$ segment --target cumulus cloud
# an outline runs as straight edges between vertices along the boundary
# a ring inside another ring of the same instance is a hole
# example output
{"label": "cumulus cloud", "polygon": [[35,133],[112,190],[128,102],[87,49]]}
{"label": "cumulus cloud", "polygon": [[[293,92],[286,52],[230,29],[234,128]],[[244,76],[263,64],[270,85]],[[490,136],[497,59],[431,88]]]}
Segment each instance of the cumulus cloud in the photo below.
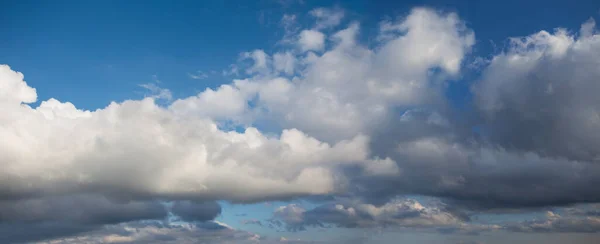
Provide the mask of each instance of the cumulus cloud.
{"label": "cumulus cloud", "polygon": [[600,158],[600,136],[592,131],[600,130],[600,100],[594,91],[600,89],[600,72],[598,68],[600,61],[597,57],[600,52],[600,35],[595,34],[594,21],[590,20],[582,26],[579,36],[564,29],[558,29],[553,33],[543,31],[524,37],[511,39],[511,47],[502,53],[493,57],[480,82],[476,83],[472,88],[477,108],[481,111],[484,120],[483,129],[494,141],[505,147],[523,151],[533,151],[545,155],[576,160],[597,162]]}
{"label": "cumulus cloud", "polygon": [[325,35],[321,32],[314,30],[302,30],[299,35],[298,44],[301,50],[304,51],[319,51],[323,49],[325,45]]}
{"label": "cumulus cloud", "polygon": [[[2,196],[9,198],[37,195],[95,192],[119,198],[141,198],[148,197],[210,199],[224,199],[238,201],[255,201],[264,199],[305,195],[333,193],[337,191],[335,166],[341,164],[369,164],[379,160],[368,158],[368,138],[360,135],[334,144],[324,143],[296,129],[284,130],[279,137],[267,136],[251,126],[243,132],[221,131],[215,123],[207,118],[188,115],[186,108],[177,101],[167,108],[157,106],[152,98],[111,104],[105,108],[90,112],[78,110],[73,105],[51,100],[36,109],[19,103],[27,101],[28,96],[2,103],[5,113],[0,131],[6,140],[2,140],[1,159],[5,166],[2,172]],[[194,99],[207,102],[199,108],[210,108],[211,101],[218,105],[218,96],[227,88],[222,88],[215,94],[206,92]],[[10,77],[20,79],[16,72],[3,67]],[[17,84],[24,81],[1,80]]]}

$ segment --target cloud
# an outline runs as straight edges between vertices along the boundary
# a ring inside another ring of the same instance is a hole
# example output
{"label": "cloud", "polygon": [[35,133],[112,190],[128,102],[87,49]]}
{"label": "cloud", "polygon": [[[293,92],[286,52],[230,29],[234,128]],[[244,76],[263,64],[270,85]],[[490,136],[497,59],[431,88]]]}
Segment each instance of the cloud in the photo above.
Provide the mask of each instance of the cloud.
{"label": "cloud", "polygon": [[262,221],[255,219],[249,219],[247,220],[241,220],[240,223],[244,225],[254,225],[263,226],[263,225]]}
{"label": "cloud", "polygon": [[140,84],[139,86],[149,91],[149,92],[150,93],[145,96],[150,97],[156,99],[163,99],[167,101],[171,101],[172,99],[172,94],[170,90],[168,89],[162,88],[153,83],[147,83],[145,84]]}
{"label": "cloud", "polygon": [[5,65],[0,65],[0,80],[2,81],[0,84],[0,98],[2,103],[17,102],[31,103],[37,101],[37,94],[35,88],[29,87],[23,79],[24,77],[23,73],[12,71],[9,66]]}
{"label": "cloud", "polygon": [[[247,100],[252,101],[254,108],[249,112],[245,110],[243,116],[258,124],[265,120],[272,124],[277,124],[284,128],[296,128],[329,142],[348,139],[357,134],[369,134],[391,115],[395,110],[414,106],[439,104],[444,102],[441,93],[444,83],[440,78],[446,76],[458,75],[462,60],[474,43],[474,35],[455,14],[441,14],[428,9],[415,9],[409,16],[391,24],[402,30],[389,34],[394,37],[372,49],[363,46],[356,40],[361,26],[354,22],[344,29],[331,34],[332,47],[319,55],[309,51],[305,54],[297,54],[295,70],[299,74],[291,79],[282,79],[269,63],[271,59],[269,55],[260,55],[266,62],[258,61],[247,70],[254,74],[258,66],[263,71],[244,80],[244,86],[239,82],[234,82],[242,94],[251,94]],[[321,50],[321,35],[317,33],[319,41],[305,41],[313,38],[300,38],[299,45],[306,50]],[[438,76],[430,75],[430,69],[439,69]],[[306,29],[303,33],[307,36],[318,32]],[[430,50],[430,46],[437,46],[436,50]]]}
{"label": "cloud", "polygon": [[[257,201],[307,195],[330,194],[343,189],[337,181],[344,178],[334,170],[340,164],[359,165],[363,167],[380,159],[368,159],[367,138],[358,134],[354,139],[340,141],[334,144],[324,143],[296,129],[283,130],[280,136],[267,136],[251,126],[243,132],[223,131],[209,118],[190,115],[177,106],[178,100],[167,108],[158,106],[151,97],[136,101],[129,100],[122,103],[111,103],[108,107],[94,111],[82,111],[69,104],[51,100],[46,105],[34,108],[21,104],[27,97],[1,103],[4,112],[0,132],[6,140],[2,141],[0,161],[5,162],[5,168],[2,172],[0,192],[4,199],[63,194],[75,194],[91,192],[121,199],[143,199],[147,198],[224,200],[239,201]],[[202,93],[197,99],[211,101],[211,93]],[[16,83],[24,81],[3,81]],[[10,69],[2,69],[13,73]]]}
{"label": "cloud", "polygon": [[132,244],[137,243],[257,243],[262,239],[259,235],[243,231],[233,229],[216,222],[190,223],[179,224],[171,223],[166,224],[158,222],[134,222],[125,224],[111,225],[98,230],[74,236],[49,240],[50,243],[59,243],[63,244],[74,243],[128,243]]}
{"label": "cloud", "polygon": [[[462,211],[481,212],[600,202],[598,157],[600,120],[598,95],[600,39],[592,20],[585,22],[578,34],[559,29],[552,33],[543,31],[521,38],[512,38],[510,47],[486,61],[476,61],[483,74],[471,88],[474,111],[455,111],[447,98],[448,80],[460,77],[476,36],[456,14],[415,7],[407,16],[381,22],[374,44],[367,46],[360,43],[361,27],[356,21],[339,28],[344,13],[323,9],[310,12],[317,19],[316,28],[300,31],[289,50],[257,49],[242,53],[239,62],[223,73],[244,76],[215,88],[208,88],[194,96],[178,99],[164,106],[156,105],[159,99],[172,100],[171,92],[152,83],[140,85],[151,93],[141,100],[128,100],[91,111],[79,110],[75,104],[49,99],[32,108],[38,92],[24,81],[24,75],[0,64],[0,161],[4,164],[0,176],[0,232],[20,234],[21,241],[31,241],[15,228],[28,227],[40,240],[65,235],[98,240],[151,242],[163,238],[182,243],[207,229],[222,229],[222,235],[253,241],[257,236],[241,234],[221,225],[201,226],[197,223],[212,220],[222,209],[212,201],[253,202],[313,196],[350,199],[308,209],[293,204],[278,209],[266,224],[299,231],[311,226],[424,228],[448,232],[473,232],[498,229],[493,225],[469,224]],[[547,231],[570,232],[587,227],[594,229],[596,217],[572,215],[510,225],[503,229],[524,232]],[[194,226],[138,227],[144,231],[134,232],[126,224],[164,217],[171,213],[181,220],[194,222]],[[396,200],[405,193],[443,198],[449,206],[426,206],[414,200]],[[77,211],[71,211],[70,201],[82,203]],[[172,204],[172,208],[160,209],[158,200]],[[98,228],[107,223],[116,229],[104,232]],[[17,206],[30,206],[36,213]],[[93,209],[91,202],[101,204]]]}
{"label": "cloud", "polygon": [[208,74],[205,73],[201,71],[197,71],[196,73],[192,74],[188,73],[188,75],[191,79],[202,80],[208,78]]}
{"label": "cloud", "polygon": [[309,14],[316,19],[315,29],[325,29],[334,27],[339,25],[344,16],[344,10],[337,8],[324,8],[316,8],[310,11]]}
{"label": "cloud", "polygon": [[98,231],[108,226],[124,223],[146,221],[161,221],[166,219],[170,213],[176,214],[182,219],[192,221],[209,221],[215,218],[221,211],[220,207],[216,202],[195,203],[175,201],[171,208],[156,200],[137,200],[131,201],[110,199],[98,194],[88,194],[51,196],[12,200],[0,200],[0,233],[3,237],[2,242],[27,242],[50,239],[65,236],[74,236],[89,232]]}
{"label": "cloud", "polygon": [[600,52],[600,35],[594,33],[594,21],[590,20],[582,26],[579,37],[563,29],[558,29],[553,33],[543,31],[521,38],[512,38],[510,47],[505,51],[493,57],[489,65],[484,71],[482,79],[472,87],[476,105],[482,114],[484,131],[495,142],[507,148],[522,151],[531,151],[552,157],[560,157],[574,160],[596,162],[600,159],[600,136],[592,131],[600,130],[600,101],[593,91],[600,89],[600,85],[597,81],[600,77],[597,67],[600,61],[597,57]]}
{"label": "cloud", "polygon": [[296,60],[295,56],[290,52],[286,52],[284,53],[277,53],[273,55],[273,59],[274,69],[277,71],[279,71],[288,75],[292,75],[294,72]]}
{"label": "cloud", "polygon": [[249,74],[267,72],[269,68],[271,62],[270,57],[262,50],[258,49],[251,52],[248,52],[242,53],[242,59],[251,59],[253,63],[253,65],[245,71]]}
{"label": "cloud", "polygon": [[507,230],[518,232],[530,232],[553,233],[563,232],[576,233],[596,233],[600,232],[600,218],[597,216],[592,216],[580,217],[570,216],[564,217],[548,210],[545,219],[527,221],[515,224],[506,225]]}
{"label": "cloud", "polygon": [[192,222],[195,221],[205,221],[212,220],[218,216],[221,212],[221,208],[219,204],[215,202],[205,202],[197,203],[189,201],[177,201],[172,205],[170,209],[171,213],[180,217],[184,221]]}
{"label": "cloud", "polygon": [[298,44],[301,50],[304,51],[319,51],[323,49],[325,45],[325,35],[321,32],[314,30],[302,30],[299,35]]}
{"label": "cloud", "polygon": [[387,227],[392,228],[427,228],[446,232],[450,230],[454,231],[475,232],[495,230],[502,227],[494,225],[487,225],[469,224],[464,217],[446,210],[441,206],[425,206],[413,199],[395,199],[385,204],[380,206],[352,201],[341,201],[318,206],[313,209],[307,210],[295,204],[280,207],[276,209],[270,222],[275,223],[281,223],[284,228],[289,231],[302,231],[309,227],[324,227],[333,226],[347,228],[383,228]]}

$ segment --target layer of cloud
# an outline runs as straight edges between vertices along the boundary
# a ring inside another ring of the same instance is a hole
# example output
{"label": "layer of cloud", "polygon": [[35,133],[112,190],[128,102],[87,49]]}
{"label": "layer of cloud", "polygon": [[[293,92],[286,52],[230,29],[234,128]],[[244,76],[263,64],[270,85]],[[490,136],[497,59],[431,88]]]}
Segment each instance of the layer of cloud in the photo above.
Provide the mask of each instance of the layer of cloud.
{"label": "layer of cloud", "polygon": [[145,221],[163,221],[173,216],[179,219],[195,222],[204,222],[212,220],[221,212],[220,206],[214,202],[184,202],[176,201],[169,206],[156,200],[138,201],[126,201],[107,198],[101,195],[90,194],[68,195],[42,197],[17,200],[0,200],[0,231],[2,243],[27,242],[49,239],[64,236],[71,236],[100,230],[108,226],[123,223]]}
{"label": "layer of cloud", "polygon": [[88,243],[90,244],[99,243],[188,243],[263,243],[259,235],[243,231],[236,230],[217,222],[187,223],[175,224],[175,223],[147,222],[133,222],[124,224],[114,225],[107,226],[101,229],[83,234],[69,237],[52,239],[42,243],[64,244],[73,243]]}
{"label": "layer of cloud", "polygon": [[413,199],[395,199],[380,206],[352,201],[340,201],[318,206],[309,210],[295,204],[280,207],[275,210],[272,217],[269,221],[274,228],[283,228],[289,231],[302,231],[310,227],[328,227],[359,228],[428,229],[443,232],[462,232],[466,233],[497,230],[503,228],[498,225],[469,224],[469,218],[465,215],[450,211],[443,206],[425,206]]}

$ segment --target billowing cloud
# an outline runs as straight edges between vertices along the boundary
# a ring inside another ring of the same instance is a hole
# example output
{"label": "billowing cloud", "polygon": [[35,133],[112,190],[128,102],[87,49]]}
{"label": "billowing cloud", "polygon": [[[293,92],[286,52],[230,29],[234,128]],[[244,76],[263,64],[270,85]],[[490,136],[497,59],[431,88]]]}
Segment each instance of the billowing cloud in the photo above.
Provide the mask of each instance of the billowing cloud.
{"label": "billowing cloud", "polygon": [[314,30],[302,30],[299,35],[298,44],[301,50],[304,51],[319,51],[323,49],[325,45],[325,35],[321,32]]}
{"label": "billowing cloud", "polygon": [[[224,199],[238,201],[255,201],[263,199],[318,194],[329,194],[337,191],[335,166],[342,164],[370,164],[379,160],[368,159],[368,138],[360,135],[331,145],[315,139],[296,129],[284,130],[279,137],[267,136],[251,126],[243,132],[221,131],[214,122],[183,113],[178,101],[168,108],[158,107],[152,98],[111,104],[105,108],[90,112],[76,109],[72,104],[50,99],[35,109],[20,103],[27,101],[28,96],[2,103],[5,112],[0,130],[3,136],[0,159],[4,162],[1,192],[4,198],[26,197],[31,195],[64,194],[92,192],[128,199],[157,197],[161,198]],[[215,96],[207,92],[194,99],[210,102]],[[14,71],[2,68],[11,77],[21,78]],[[24,81],[2,80],[17,84]]]}
{"label": "billowing cloud", "polygon": [[482,112],[484,119],[483,132],[489,135],[494,141],[507,148],[524,151],[533,151],[545,155],[584,161],[597,162],[600,158],[600,135],[594,132],[600,130],[600,99],[595,92],[600,88],[600,74],[598,54],[600,54],[600,35],[596,34],[593,20],[589,20],[582,27],[578,35],[571,33],[564,29],[558,29],[553,33],[543,31],[524,37],[511,39],[511,46],[505,52],[493,57],[480,82],[476,83],[473,88],[477,108]]}
{"label": "billowing cloud", "polygon": [[[63,242],[156,242],[160,241],[187,242],[210,229],[226,241],[256,241],[257,236],[233,231],[223,225],[199,226],[215,218],[222,209],[213,201],[251,202],[313,196],[351,199],[322,205],[310,210],[294,204],[277,209],[269,224],[300,231],[309,226],[421,228],[464,232],[501,229],[523,232],[596,232],[597,216],[549,215],[547,219],[503,226],[473,224],[461,211],[483,211],[600,202],[599,152],[600,102],[595,94],[600,88],[600,39],[591,20],[585,23],[577,34],[560,29],[552,33],[542,31],[523,38],[513,38],[508,49],[481,63],[482,77],[471,87],[473,111],[456,113],[447,102],[447,79],[460,77],[464,61],[475,43],[475,34],[456,14],[415,7],[407,16],[381,22],[373,46],[360,43],[361,25],[355,21],[342,26],[343,10],[317,9],[310,13],[318,21],[312,29],[298,30],[291,14],[284,19],[289,50],[276,50],[271,54],[262,49],[245,52],[226,74],[246,75],[242,78],[160,106],[156,100],[172,98],[171,92],[149,83],[143,86],[152,93],[144,99],[110,103],[107,107],[85,112],[74,104],[51,98],[34,107],[38,93],[24,81],[24,75],[0,64],[0,227],[1,233],[16,233],[13,240],[28,241],[76,236]],[[426,206],[414,200],[396,200],[402,194],[434,196],[453,206]],[[172,217],[188,223],[158,227],[144,222]],[[12,228],[27,227],[38,233],[38,239],[29,239]],[[71,202],[79,204],[75,212]]]}

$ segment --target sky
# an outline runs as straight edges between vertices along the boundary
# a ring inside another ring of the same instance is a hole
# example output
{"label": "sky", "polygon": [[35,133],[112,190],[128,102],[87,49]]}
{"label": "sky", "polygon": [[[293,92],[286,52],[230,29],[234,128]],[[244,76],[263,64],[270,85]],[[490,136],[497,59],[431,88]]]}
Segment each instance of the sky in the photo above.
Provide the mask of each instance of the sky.
{"label": "sky", "polygon": [[362,1],[261,0],[257,1],[6,1],[0,4],[0,243],[457,243],[600,243],[600,124],[600,34],[595,21],[600,18],[600,1]]}

